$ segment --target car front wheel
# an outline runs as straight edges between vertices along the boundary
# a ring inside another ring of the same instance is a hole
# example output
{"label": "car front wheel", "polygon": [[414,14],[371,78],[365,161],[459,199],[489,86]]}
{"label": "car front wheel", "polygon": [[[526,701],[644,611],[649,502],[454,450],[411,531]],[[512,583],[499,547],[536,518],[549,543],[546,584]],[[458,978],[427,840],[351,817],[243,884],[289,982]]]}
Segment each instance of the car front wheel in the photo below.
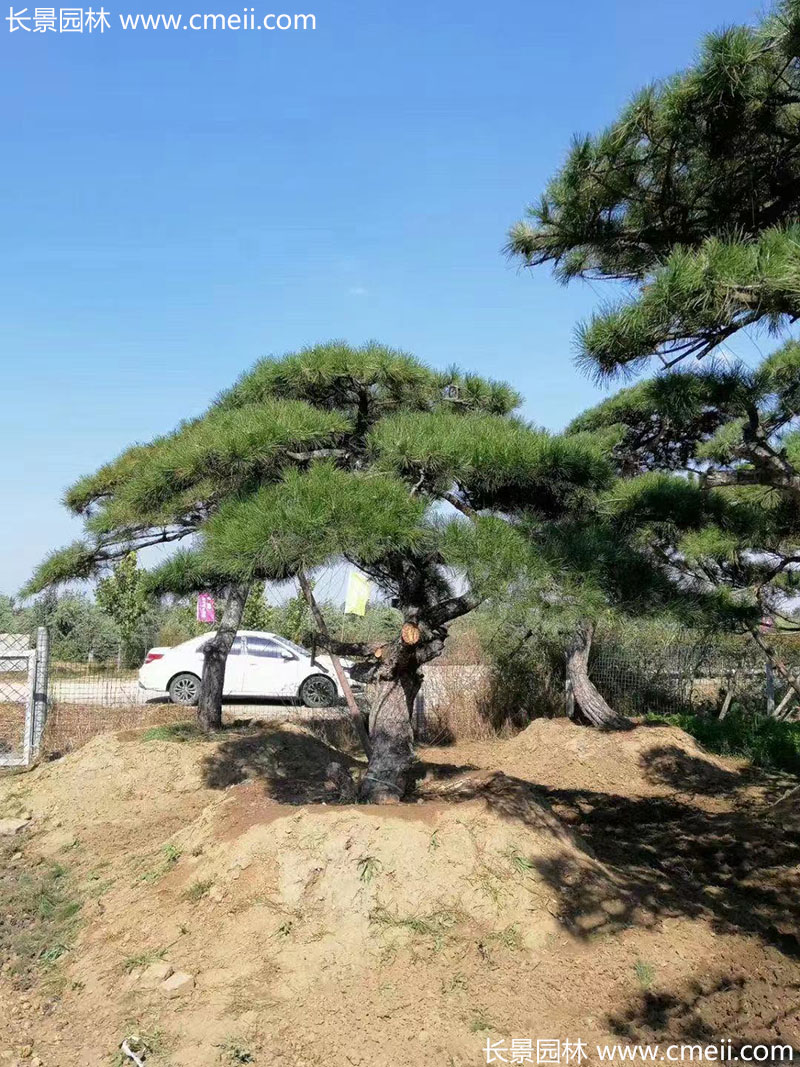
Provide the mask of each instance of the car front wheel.
{"label": "car front wheel", "polygon": [[200,691],[200,677],[188,672],[179,674],[171,681],[168,690],[171,701],[175,704],[187,706],[194,706],[198,704]]}
{"label": "car front wheel", "polygon": [[329,707],[336,703],[337,697],[337,689],[333,680],[323,675],[312,675],[304,680],[300,687],[298,695],[301,702],[307,707]]}

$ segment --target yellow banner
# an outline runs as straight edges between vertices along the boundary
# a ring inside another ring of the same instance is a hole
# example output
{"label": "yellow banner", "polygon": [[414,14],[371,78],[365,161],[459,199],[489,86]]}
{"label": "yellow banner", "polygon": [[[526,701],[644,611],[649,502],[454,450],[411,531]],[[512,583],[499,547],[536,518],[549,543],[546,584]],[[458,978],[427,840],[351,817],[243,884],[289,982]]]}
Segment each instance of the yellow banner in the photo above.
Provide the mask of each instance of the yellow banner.
{"label": "yellow banner", "polygon": [[369,598],[372,583],[358,571],[351,570],[349,576],[344,609],[345,613],[364,616]]}

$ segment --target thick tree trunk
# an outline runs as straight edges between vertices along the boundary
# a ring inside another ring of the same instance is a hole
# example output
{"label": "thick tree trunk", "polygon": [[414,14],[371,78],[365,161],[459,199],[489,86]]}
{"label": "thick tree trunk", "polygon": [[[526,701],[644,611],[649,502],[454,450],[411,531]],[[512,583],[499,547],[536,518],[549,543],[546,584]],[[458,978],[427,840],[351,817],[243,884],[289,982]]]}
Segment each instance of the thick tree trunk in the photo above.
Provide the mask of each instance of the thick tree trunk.
{"label": "thick tree trunk", "polygon": [[628,719],[614,711],[608,704],[590,680],[588,672],[588,662],[595,627],[585,619],[578,624],[568,647],[566,664],[567,676],[572,688],[573,695],[583,717],[593,726],[606,730],[630,729],[633,725]]}
{"label": "thick tree trunk", "polygon": [[236,584],[228,589],[226,601],[215,637],[205,646],[203,668],[197,714],[199,726],[205,731],[222,728],[222,707],[224,679],[227,658],[241,622],[250,586],[243,584]]}
{"label": "thick tree trunk", "polygon": [[370,710],[369,727],[371,751],[367,772],[361,784],[360,799],[365,802],[382,804],[398,802],[406,793],[414,754],[412,715],[415,700],[420,688],[422,679],[413,654],[399,642],[385,650],[378,690]]}

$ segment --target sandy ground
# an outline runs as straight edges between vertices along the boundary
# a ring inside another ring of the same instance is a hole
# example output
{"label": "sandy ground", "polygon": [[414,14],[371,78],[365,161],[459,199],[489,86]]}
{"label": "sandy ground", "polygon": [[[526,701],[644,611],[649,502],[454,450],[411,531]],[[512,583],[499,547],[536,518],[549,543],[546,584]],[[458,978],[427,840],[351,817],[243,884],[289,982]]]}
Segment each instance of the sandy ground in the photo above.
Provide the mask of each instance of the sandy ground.
{"label": "sandy ground", "polygon": [[[606,1042],[781,1042],[800,1049],[800,984],[797,977],[800,848],[799,813],[786,781],[754,776],[736,762],[710,757],[677,729],[643,728],[621,735],[600,735],[562,721],[538,721],[512,740],[422,750],[415,801],[389,809],[344,804],[325,773],[333,759],[357,775],[361,767],[338,726],[266,725],[229,730],[211,741],[150,739],[141,730],[100,735],[72,754],[27,774],[0,778],[0,817],[24,819],[24,827],[4,841],[0,901],[0,1062],[85,1067],[134,1062],[119,1056],[124,1038],[147,1050],[146,1064],[200,1067],[236,1063],[389,1067],[485,1064],[487,1040],[510,1057],[512,1041],[586,1041],[586,1062],[599,1062],[594,1046]],[[57,886],[43,907],[36,880],[55,877]]]}

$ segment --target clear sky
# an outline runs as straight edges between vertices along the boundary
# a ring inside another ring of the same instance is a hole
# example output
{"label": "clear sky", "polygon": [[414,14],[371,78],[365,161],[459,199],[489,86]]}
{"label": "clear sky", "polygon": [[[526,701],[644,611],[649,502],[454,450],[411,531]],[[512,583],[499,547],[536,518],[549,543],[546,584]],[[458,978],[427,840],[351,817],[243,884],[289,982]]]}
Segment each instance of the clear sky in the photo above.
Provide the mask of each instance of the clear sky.
{"label": "clear sky", "polygon": [[598,299],[581,283],[562,289],[544,268],[522,274],[500,254],[506,232],[562,160],[573,132],[596,129],[609,121],[638,86],[690,62],[702,34],[725,23],[751,19],[751,0],[568,0],[564,2],[447,0],[284,0],[255,7],[257,13],[314,12],[317,31],[122,31],[120,12],[239,12],[238,2],[106,0],[112,26],[102,34],[14,32],[0,26],[0,89],[3,105],[0,181],[0,463],[3,509],[0,531],[0,591],[15,593],[42,555],[80,532],[58,503],[65,486],[136,440],[145,439],[202,410],[212,396],[260,356],[335,337],[358,342],[374,337],[442,366],[452,363],[512,381],[525,395],[528,416],[556,430],[600,393],[572,364],[573,325]]}

